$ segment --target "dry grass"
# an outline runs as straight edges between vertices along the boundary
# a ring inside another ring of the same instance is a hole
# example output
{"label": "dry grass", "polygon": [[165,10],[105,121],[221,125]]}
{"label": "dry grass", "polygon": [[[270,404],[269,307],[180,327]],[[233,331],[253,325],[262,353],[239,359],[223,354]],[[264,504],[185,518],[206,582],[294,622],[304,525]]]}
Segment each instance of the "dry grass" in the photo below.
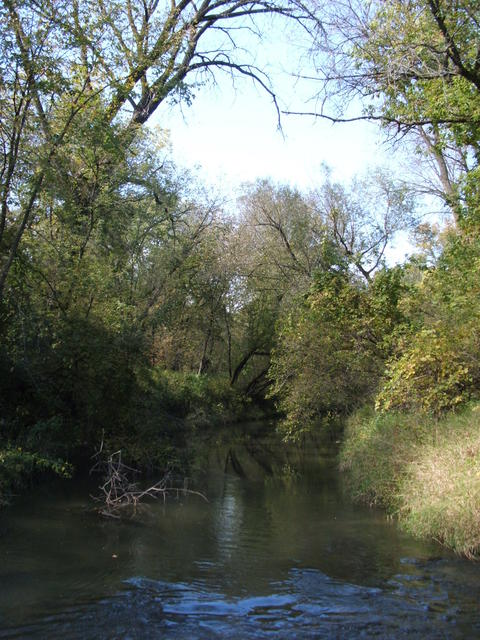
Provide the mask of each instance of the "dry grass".
{"label": "dry grass", "polygon": [[401,525],[413,535],[435,539],[457,552],[470,558],[480,556],[480,405],[469,409],[460,415],[452,414],[437,422],[427,418],[403,414],[375,414],[372,410],[358,413],[351,419],[341,456],[341,466],[346,472],[347,485],[355,499],[380,504],[397,515]]}
{"label": "dry grass", "polygon": [[421,423],[414,417],[407,414],[378,414],[368,407],[364,407],[350,418],[340,454],[340,469],[345,472],[345,482],[350,494],[356,500],[384,507],[390,512],[396,512],[399,507],[400,491],[404,481],[408,464],[414,460],[417,447],[431,437],[431,431],[426,425]]}
{"label": "dry grass", "polygon": [[434,538],[462,555],[472,558],[480,555],[480,411],[476,410],[462,416],[450,418],[440,429],[436,443],[419,449],[414,461],[408,465],[406,475],[401,494],[402,507],[399,511],[400,521],[408,531],[418,536]]}

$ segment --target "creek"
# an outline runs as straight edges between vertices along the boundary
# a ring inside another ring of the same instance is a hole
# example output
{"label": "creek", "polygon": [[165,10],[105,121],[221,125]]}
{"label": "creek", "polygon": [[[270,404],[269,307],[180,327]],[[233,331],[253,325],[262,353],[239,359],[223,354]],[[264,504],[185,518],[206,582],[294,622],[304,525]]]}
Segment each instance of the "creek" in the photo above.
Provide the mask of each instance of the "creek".
{"label": "creek", "polygon": [[207,494],[208,504],[195,495],[180,495],[152,504],[139,518],[117,522],[92,513],[87,486],[65,484],[55,490],[39,489],[0,513],[0,638],[130,639],[295,638],[480,638],[480,566],[456,557],[437,544],[420,542],[402,533],[382,512],[352,504],[344,494],[333,455],[310,443],[302,447],[287,447],[273,438],[263,439],[232,431],[205,440],[196,449],[196,468],[189,485]]}

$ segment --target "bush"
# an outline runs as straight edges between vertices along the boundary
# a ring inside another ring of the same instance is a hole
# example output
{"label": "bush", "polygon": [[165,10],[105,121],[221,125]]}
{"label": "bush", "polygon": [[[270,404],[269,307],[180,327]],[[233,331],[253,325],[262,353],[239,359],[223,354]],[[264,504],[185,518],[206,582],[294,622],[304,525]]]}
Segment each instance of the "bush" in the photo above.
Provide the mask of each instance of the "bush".
{"label": "bush", "polygon": [[166,410],[172,412],[175,416],[183,418],[192,425],[224,423],[238,419],[245,411],[244,400],[239,393],[229,383],[228,379],[217,376],[199,375],[192,373],[184,373],[157,369],[153,375],[153,391]]}
{"label": "bush", "polygon": [[344,415],[359,407],[376,392],[386,359],[391,350],[392,331],[403,320],[398,308],[398,301],[404,290],[401,269],[381,270],[368,288],[350,280],[345,273],[320,273],[310,292],[281,323],[278,344],[273,353],[270,375],[273,382],[271,396],[276,398],[278,408],[285,416],[281,429],[285,439],[297,440],[317,425],[320,419],[333,415]]}
{"label": "bush", "polygon": [[419,411],[438,415],[456,409],[480,397],[480,362],[478,356],[480,349],[480,242],[452,234],[435,268],[425,270],[420,283],[402,302],[410,322],[405,325],[396,346],[394,355],[388,362],[382,386],[376,402],[377,408],[386,411]]}
{"label": "bush", "polygon": [[73,471],[72,465],[60,459],[54,459],[24,450],[20,447],[15,447],[8,445],[0,450],[0,504],[7,504],[13,491],[18,488],[26,484],[35,475],[40,473],[51,472],[63,478],[70,478]]}
{"label": "bush", "polygon": [[402,350],[401,356],[394,360],[387,369],[385,382],[376,399],[376,407],[381,410],[406,411],[419,411],[430,413],[442,414],[468,402],[478,391],[478,365],[471,366],[465,355],[467,341],[463,334],[473,335],[473,331],[465,332],[461,326],[455,331],[446,331],[440,324],[434,328],[424,328],[409,338],[408,343]]}

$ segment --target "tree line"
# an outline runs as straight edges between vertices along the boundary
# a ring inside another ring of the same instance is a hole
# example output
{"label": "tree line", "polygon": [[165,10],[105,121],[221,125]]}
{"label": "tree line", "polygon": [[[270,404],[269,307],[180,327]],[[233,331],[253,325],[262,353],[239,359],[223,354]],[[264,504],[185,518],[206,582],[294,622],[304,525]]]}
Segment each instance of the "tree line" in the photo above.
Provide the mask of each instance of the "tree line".
{"label": "tree line", "polygon": [[[147,457],[153,465],[168,454],[167,444],[189,419],[230,418],[271,400],[284,417],[284,434],[296,438],[323,418],[346,414],[368,401],[382,410],[418,410],[436,413],[458,407],[478,394],[479,297],[478,293],[480,16],[475,2],[462,1],[310,2],[185,1],[181,2],[90,0],[62,1],[4,0],[0,8],[0,133],[2,153],[0,175],[0,398],[3,453],[21,467],[22,452],[29,451],[28,465],[86,455],[105,432],[115,445],[127,443],[132,457]],[[309,193],[261,179],[243,189],[234,217],[188,173],[179,171],[169,159],[162,131],[145,126],[162,101],[192,101],[197,88],[220,72],[240,74],[258,82],[281,112],[274,87],[237,42],[242,30],[257,34],[265,15],[293,23],[309,35],[316,72],[309,80],[320,103],[316,116],[345,121],[344,104],[362,104],[356,118],[378,120],[393,143],[411,151],[412,162],[422,167],[422,179],[409,184],[378,168],[347,184],[336,184],[327,171],[320,185]],[[420,192],[439,197],[453,220],[443,232],[418,222]],[[418,253],[402,266],[386,267],[385,252],[397,230],[416,233]]]}

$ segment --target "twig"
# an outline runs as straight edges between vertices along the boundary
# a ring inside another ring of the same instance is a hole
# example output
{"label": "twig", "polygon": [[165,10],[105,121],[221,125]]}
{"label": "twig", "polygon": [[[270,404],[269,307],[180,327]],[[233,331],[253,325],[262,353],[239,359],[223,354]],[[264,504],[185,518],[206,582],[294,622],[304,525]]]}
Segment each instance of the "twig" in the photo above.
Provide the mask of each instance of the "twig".
{"label": "twig", "polygon": [[185,480],[183,489],[170,485],[171,474],[167,472],[162,479],[145,489],[140,489],[137,482],[132,480],[132,476],[141,472],[123,463],[121,449],[105,457],[103,450],[104,446],[103,433],[100,449],[91,457],[96,460],[89,474],[96,472],[102,474],[104,481],[99,487],[101,493],[96,496],[91,496],[94,501],[102,504],[97,510],[100,515],[117,519],[122,517],[118,514],[123,510],[129,507],[132,511],[132,516],[136,514],[141,501],[148,497],[156,499],[161,496],[165,503],[168,493],[176,493],[178,498],[179,493],[196,495],[208,502],[206,496],[199,492],[187,489],[187,481]]}

